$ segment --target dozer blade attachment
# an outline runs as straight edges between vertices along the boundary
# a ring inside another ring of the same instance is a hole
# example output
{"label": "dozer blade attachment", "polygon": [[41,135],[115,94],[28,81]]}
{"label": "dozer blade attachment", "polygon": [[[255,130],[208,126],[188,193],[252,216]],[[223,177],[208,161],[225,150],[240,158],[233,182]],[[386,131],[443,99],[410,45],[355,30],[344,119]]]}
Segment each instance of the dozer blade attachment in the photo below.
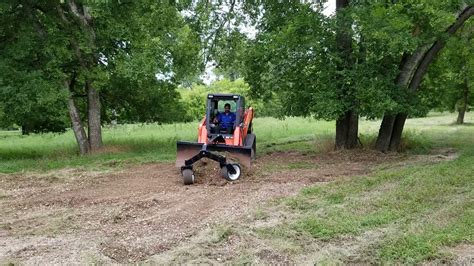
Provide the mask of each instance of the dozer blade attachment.
{"label": "dozer blade attachment", "polygon": [[[206,150],[210,152],[215,152],[222,155],[226,157],[228,161],[236,161],[245,167],[250,168],[251,164],[251,147],[244,147],[228,145],[218,144],[208,144]],[[198,154],[203,148],[204,144],[200,143],[193,142],[177,141],[177,151],[176,166],[178,167],[185,166],[185,161],[190,159],[194,156]]]}

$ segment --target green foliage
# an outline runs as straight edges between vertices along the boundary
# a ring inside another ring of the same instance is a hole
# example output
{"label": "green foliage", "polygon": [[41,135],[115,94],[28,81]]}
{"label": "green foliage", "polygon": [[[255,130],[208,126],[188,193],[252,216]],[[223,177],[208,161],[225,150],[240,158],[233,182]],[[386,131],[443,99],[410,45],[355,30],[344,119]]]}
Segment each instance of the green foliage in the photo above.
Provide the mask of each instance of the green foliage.
{"label": "green foliage", "polygon": [[[202,44],[202,55],[203,63],[208,66],[212,65],[217,73],[233,81],[242,77],[242,73],[244,67],[242,59],[246,51],[247,41],[247,35],[241,30],[249,27],[249,17],[245,9],[246,2],[238,1],[217,1],[210,4],[205,1],[197,1],[188,7],[185,12],[187,20],[192,28],[199,33]],[[252,6],[257,6],[257,3],[251,3]]]}
{"label": "green foliage", "polygon": [[333,79],[333,75],[336,71],[335,53],[327,48],[335,46],[335,37],[332,32],[333,28],[329,21],[321,14],[313,11],[309,6],[295,3],[284,4],[267,2],[265,8],[265,14],[259,26],[263,31],[259,32],[249,51],[245,60],[246,65],[245,78],[251,86],[254,95],[264,98],[274,92],[282,103],[284,115],[306,115],[313,114],[317,117],[328,119],[335,119],[344,108],[344,102],[339,99],[337,81]]}
{"label": "green foliage", "polygon": [[[15,124],[23,127],[23,133],[40,132],[63,132],[69,125],[67,118],[66,100],[64,92],[56,89],[60,85],[54,78],[58,76],[54,69],[49,69],[55,62],[48,62],[45,58],[49,55],[54,54],[67,60],[68,57],[63,50],[50,47],[47,51],[37,37],[33,22],[28,24],[27,19],[31,17],[25,14],[26,10],[19,8],[20,3],[15,0],[8,3],[3,3],[0,7],[0,21],[2,25],[0,47],[2,51],[0,58],[0,107],[3,113],[2,122],[3,126],[11,126]],[[52,39],[47,41],[53,43]]]}
{"label": "green foliage", "polygon": [[247,45],[247,38],[244,34],[237,31],[233,31],[224,37],[226,38],[222,40],[220,45],[217,45],[214,59],[217,62],[215,71],[217,75],[221,75],[231,80],[235,80],[241,78],[245,68],[244,61],[242,60],[245,56]]}
{"label": "green foliage", "polygon": [[[0,57],[0,106],[8,124],[15,123],[29,129],[33,132],[62,131],[68,127],[66,101],[71,92],[82,114],[82,119],[86,120],[85,110],[87,105],[86,82],[101,93],[102,117],[106,122],[116,118],[116,113],[120,122],[168,122],[181,120],[183,110],[179,102],[179,95],[175,89],[179,83],[200,72],[203,66],[199,56],[201,47],[199,36],[186,22],[179,11],[185,7],[166,2],[144,1],[51,1],[34,3],[14,0],[1,4],[0,9],[2,28],[0,46],[2,53]],[[87,25],[81,22],[80,15],[91,17]],[[65,86],[65,81],[71,82],[70,93]]]}
{"label": "green foliage", "polygon": [[1,82],[5,79],[0,80],[0,85],[2,89],[0,92],[0,101],[3,114],[1,118],[3,125],[7,127],[18,123],[22,128],[23,134],[51,132],[64,132],[69,126],[66,103],[66,96],[64,91],[57,91],[57,87],[54,83],[44,79],[41,74],[41,70],[29,73],[21,72],[15,72],[16,75],[8,77],[10,82]]}
{"label": "green foliage", "polygon": [[455,20],[457,13],[463,5],[462,1],[405,1],[389,4],[382,2],[368,2],[360,3],[356,1],[352,8],[352,15],[356,24],[355,33],[361,38],[355,49],[359,60],[356,65],[356,69],[355,76],[357,93],[356,97],[360,104],[361,114],[369,118],[381,117],[384,113],[406,113],[412,116],[425,116],[431,108],[424,99],[423,95],[414,91],[410,91],[402,87],[395,86],[395,81],[399,72],[400,65],[404,60],[403,56],[409,55],[422,46],[430,47],[434,39],[444,35],[447,27]]}
{"label": "green foliage", "polygon": [[[313,5],[293,1],[281,3],[267,1],[258,7],[264,10],[256,24],[259,31],[255,39],[248,42],[248,50],[244,57],[245,65],[244,77],[251,87],[253,95],[262,96],[272,91],[282,101],[284,114],[289,115],[309,115],[325,119],[334,119],[355,106],[359,114],[370,119],[379,118],[388,113],[406,113],[412,116],[426,115],[430,108],[423,96],[405,88],[397,87],[395,82],[403,56],[413,53],[417,48],[432,44],[435,38],[444,36],[446,28],[455,20],[456,14],[466,1],[352,1],[350,6],[338,12],[336,16],[326,17]],[[338,33],[350,36],[348,47],[339,48]]]}
{"label": "green foliage", "polygon": [[[430,69],[426,79],[422,85],[422,96],[426,106],[440,110],[456,111],[458,105],[473,105],[474,101],[474,88],[473,84],[474,76],[474,60],[471,55],[474,53],[474,22],[468,20],[462,29],[461,28],[457,34],[448,41],[444,50],[440,53],[439,57]],[[464,97],[465,89],[468,94],[467,103],[464,103]]]}

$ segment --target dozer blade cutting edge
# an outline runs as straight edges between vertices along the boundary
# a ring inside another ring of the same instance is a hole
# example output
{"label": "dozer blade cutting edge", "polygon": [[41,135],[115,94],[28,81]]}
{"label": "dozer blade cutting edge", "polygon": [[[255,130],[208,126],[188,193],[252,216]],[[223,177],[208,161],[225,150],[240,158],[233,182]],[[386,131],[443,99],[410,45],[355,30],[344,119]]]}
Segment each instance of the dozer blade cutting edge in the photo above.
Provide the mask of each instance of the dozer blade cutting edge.
{"label": "dozer blade cutting edge", "polygon": [[[216,153],[220,153],[224,156],[228,152],[231,158],[226,158],[231,160],[235,159],[241,164],[248,168],[251,166],[252,147],[245,147],[228,145],[218,144],[207,144],[205,149],[209,152]],[[186,165],[185,161],[190,159],[201,152],[204,148],[204,144],[202,143],[179,141],[177,143],[177,153],[176,166],[181,167]]]}

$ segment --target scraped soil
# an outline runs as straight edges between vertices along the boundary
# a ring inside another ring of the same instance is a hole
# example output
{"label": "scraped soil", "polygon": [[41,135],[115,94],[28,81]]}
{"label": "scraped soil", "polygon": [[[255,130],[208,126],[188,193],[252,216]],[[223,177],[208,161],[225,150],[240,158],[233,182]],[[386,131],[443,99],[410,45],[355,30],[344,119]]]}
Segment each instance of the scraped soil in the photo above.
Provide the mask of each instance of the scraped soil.
{"label": "scraped soil", "polygon": [[135,166],[113,172],[94,172],[75,169],[69,169],[39,174],[31,173],[0,175],[0,263],[44,264],[111,263],[140,262],[153,255],[177,248],[193,236],[217,224],[241,219],[248,210],[254,209],[264,202],[279,197],[293,195],[305,186],[345,178],[353,178],[370,173],[374,168],[399,167],[416,162],[441,160],[438,154],[424,157],[393,154],[384,154],[372,151],[361,150],[348,152],[333,152],[321,155],[305,155],[297,152],[277,153],[259,157],[253,167],[237,182],[227,182],[219,176],[218,164],[212,161],[202,162],[196,170],[197,184],[190,186],[183,186],[179,172],[172,163],[157,163]]}

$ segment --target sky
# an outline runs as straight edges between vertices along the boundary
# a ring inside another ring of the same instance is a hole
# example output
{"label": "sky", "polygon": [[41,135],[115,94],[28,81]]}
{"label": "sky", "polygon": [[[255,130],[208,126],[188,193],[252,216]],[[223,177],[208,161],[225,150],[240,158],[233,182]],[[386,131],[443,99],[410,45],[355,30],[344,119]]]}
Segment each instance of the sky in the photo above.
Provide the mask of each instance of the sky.
{"label": "sky", "polygon": [[325,8],[323,12],[326,16],[329,16],[335,13],[336,4],[336,0],[327,0],[329,1],[325,4]]}

